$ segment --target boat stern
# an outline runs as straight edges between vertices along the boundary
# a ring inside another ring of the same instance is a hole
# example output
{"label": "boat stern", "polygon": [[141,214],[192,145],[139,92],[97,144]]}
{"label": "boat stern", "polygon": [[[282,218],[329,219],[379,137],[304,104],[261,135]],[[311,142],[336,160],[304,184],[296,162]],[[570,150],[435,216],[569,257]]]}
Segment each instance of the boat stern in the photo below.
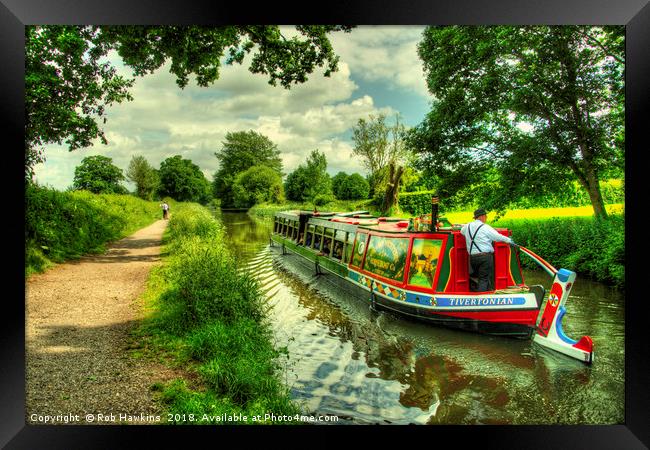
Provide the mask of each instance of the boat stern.
{"label": "boat stern", "polygon": [[593,342],[589,336],[584,336],[578,340],[570,339],[563,331],[562,321],[566,313],[565,304],[576,277],[576,273],[566,269],[560,269],[556,273],[546,306],[544,310],[533,339],[539,345],[559,352],[589,364],[593,363]]}

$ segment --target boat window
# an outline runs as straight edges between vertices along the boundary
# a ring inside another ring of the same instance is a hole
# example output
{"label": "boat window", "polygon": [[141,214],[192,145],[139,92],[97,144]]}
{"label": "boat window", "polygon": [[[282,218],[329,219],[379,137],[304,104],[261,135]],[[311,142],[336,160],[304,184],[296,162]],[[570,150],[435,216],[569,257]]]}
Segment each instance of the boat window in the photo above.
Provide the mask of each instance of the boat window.
{"label": "boat window", "polygon": [[409,243],[409,238],[395,238],[379,236],[372,236],[368,245],[368,250],[364,266],[364,270],[385,278],[399,281],[403,280]]}
{"label": "boat window", "polygon": [[323,227],[321,226],[316,226],[315,229],[314,245],[314,249],[319,250],[321,249],[322,236],[323,232]]}
{"label": "boat window", "polygon": [[343,246],[344,246],[343,242],[339,240],[335,240],[333,249],[332,253],[332,257],[338,260],[341,260],[343,255]]}
{"label": "boat window", "polygon": [[330,228],[325,228],[324,230],[324,234],[328,236],[333,236],[335,230],[334,230]]}
{"label": "boat window", "polygon": [[306,247],[310,247],[312,246],[314,230],[314,226],[312,225],[308,225],[307,234],[305,240],[305,245]]}
{"label": "boat window", "polygon": [[296,221],[292,221],[292,231],[291,236],[292,240],[296,240],[297,236],[298,229],[297,227],[297,223]]}
{"label": "boat window", "polygon": [[409,280],[407,284],[420,287],[431,288],[433,283],[443,242],[441,239],[419,239],[415,238],[413,244],[409,272]]}
{"label": "boat window", "polygon": [[343,256],[344,249],[344,245],[346,240],[346,232],[342,230],[336,230],[335,235],[335,239],[332,253],[332,257],[338,260],[342,260]]}
{"label": "boat window", "polygon": [[279,219],[280,218],[276,217],[274,219],[274,227],[273,232],[276,233],[277,233],[278,227],[278,223]]}
{"label": "boat window", "polygon": [[324,254],[329,256],[332,246],[332,239],[329,237],[325,237],[323,242],[323,247],[322,251]]}
{"label": "boat window", "polygon": [[349,232],[347,238],[347,242],[345,248],[345,261],[349,263],[350,261],[356,233],[352,232]]}
{"label": "boat window", "polygon": [[359,234],[355,243],[354,248],[352,259],[352,265],[359,267],[362,261],[366,245],[367,237],[368,235],[364,233],[359,233]]}

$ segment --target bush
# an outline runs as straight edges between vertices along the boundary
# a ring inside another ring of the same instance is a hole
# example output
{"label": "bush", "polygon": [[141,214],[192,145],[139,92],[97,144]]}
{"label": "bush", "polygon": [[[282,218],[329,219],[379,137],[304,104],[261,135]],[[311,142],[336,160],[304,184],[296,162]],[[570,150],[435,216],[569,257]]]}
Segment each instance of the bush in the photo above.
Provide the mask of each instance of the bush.
{"label": "bush", "polygon": [[254,166],[236,176],[232,186],[234,206],[238,208],[249,208],[258,203],[278,203],[284,200],[284,190],[280,174],[272,168],[265,166]]}
{"label": "bush", "polygon": [[[623,288],[625,281],[625,234],[624,215],[618,216],[611,215],[607,220],[599,220],[589,217],[556,218],[532,220],[505,220],[497,222],[498,226],[506,227],[512,229],[514,241],[528,248],[540,255],[558,269],[563,267],[602,282]],[[528,258],[522,257],[523,266],[537,268],[536,264]]]}
{"label": "bush", "polygon": [[408,192],[400,193],[398,197],[399,205],[401,210],[415,216],[418,215],[431,213],[431,199],[434,194],[434,191],[421,191],[417,192]]}
{"label": "bush", "polygon": [[329,194],[320,194],[315,197],[313,201],[314,205],[320,207],[332,202],[335,200],[333,196]]}

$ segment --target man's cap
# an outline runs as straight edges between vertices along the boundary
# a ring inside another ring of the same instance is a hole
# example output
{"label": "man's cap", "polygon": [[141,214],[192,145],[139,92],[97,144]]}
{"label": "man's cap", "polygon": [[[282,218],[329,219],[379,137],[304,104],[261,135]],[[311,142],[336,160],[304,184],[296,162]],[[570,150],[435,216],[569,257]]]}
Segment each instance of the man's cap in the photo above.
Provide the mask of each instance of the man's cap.
{"label": "man's cap", "polygon": [[484,208],[480,208],[474,211],[474,219],[475,219],[483,215],[487,215],[487,213]]}

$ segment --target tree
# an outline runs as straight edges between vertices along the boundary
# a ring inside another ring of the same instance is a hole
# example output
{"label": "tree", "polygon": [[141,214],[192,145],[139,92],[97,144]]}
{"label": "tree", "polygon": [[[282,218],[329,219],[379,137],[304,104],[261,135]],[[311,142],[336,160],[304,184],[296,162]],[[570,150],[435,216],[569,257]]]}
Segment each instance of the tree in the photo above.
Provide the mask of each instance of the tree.
{"label": "tree", "polygon": [[86,157],[82,160],[80,166],[75,167],[75,172],[73,186],[75,190],[87,190],[96,194],[105,193],[114,193],[123,194],[127,193],[126,188],[119,183],[125,179],[121,169],[112,164],[112,158],[99,155]]}
{"label": "tree", "polygon": [[220,152],[216,152],[215,155],[219,161],[220,167],[215,173],[213,179],[213,190],[216,197],[221,199],[221,206],[226,207],[231,207],[235,205],[232,189],[236,176],[254,166],[264,165],[275,171],[281,178],[282,174],[282,163],[277,145],[272,142],[268,137],[251,130],[243,132],[226,133],[226,139]]}
{"label": "tree", "polygon": [[387,125],[385,115],[374,116],[370,115],[370,121],[360,118],[353,130],[353,138],[354,144],[353,153],[361,158],[364,165],[369,171],[368,178],[371,196],[382,196],[382,213],[388,213],[392,208],[397,206],[398,194],[400,187],[401,177],[404,171],[403,167],[411,156],[405,140],[406,134],[406,129],[399,121],[399,116],[396,116],[395,124],[391,126]]}
{"label": "tree", "polygon": [[398,197],[400,189],[400,183],[404,170],[404,166],[399,166],[392,160],[389,165],[386,189],[383,197],[383,201],[380,208],[383,214],[391,215],[395,207],[398,207]]}
{"label": "tree", "polygon": [[338,58],[334,53],[327,33],[341,31],[350,32],[351,26],[295,26],[300,35],[286,39],[278,26],[70,26],[46,25],[25,27],[26,48],[25,75],[26,99],[25,176],[28,181],[32,179],[34,165],[45,160],[43,145],[66,142],[70,150],[90,146],[97,137],[106,145],[105,134],[98,121],[106,122],[105,109],[113,103],[132,99],[129,90],[134,82],[116,75],[115,67],[101,60],[114,49],[126,65],[132,68],[136,76],[143,76],[153,72],[169,61],[178,86],[182,88],[188,84],[190,75],[195,74],[198,86],[208,86],[218,79],[221,62],[242,64],[245,56],[253,51],[249,71],[268,75],[270,84],[290,88],[292,84],[304,83],[316,67],[325,67],[324,75],[329,76],[338,69]]}
{"label": "tree", "polygon": [[133,155],[126,173],[126,178],[136,184],[136,195],[141,198],[147,200],[152,200],[154,194],[158,188],[159,180],[157,171],[154,169],[142,155]]}
{"label": "tree", "polygon": [[344,172],[340,171],[331,179],[332,190],[336,198],[343,199],[345,195],[342,190],[343,184],[349,175]]}
{"label": "tree", "polygon": [[619,26],[598,27],[578,26],[510,26],[476,27],[428,27],[417,50],[423,62],[429,90],[436,99],[430,113],[411,135],[410,143],[420,151],[422,165],[446,180],[449,191],[461,189],[484,178],[496,168],[500,179],[481,200],[486,207],[499,208],[525,195],[541,195],[561,189],[576,178],[589,194],[596,217],[607,217],[599,185],[600,174],[613,167],[622,168],[624,163],[624,28]]}
{"label": "tree", "polygon": [[25,175],[27,180],[32,180],[34,165],[44,161],[44,145],[52,143],[62,144],[64,140],[71,150],[90,146],[94,138],[100,138],[103,143],[107,143],[104,133],[97,123],[97,118],[103,117],[106,107],[113,103],[131,99],[128,90],[134,82],[116,75],[116,69],[105,63],[100,63],[100,59],[107,52],[99,43],[99,30],[95,27],[57,26],[25,26]]}
{"label": "tree", "polygon": [[325,155],[317,150],[313,150],[310,154],[305,163],[300,165],[295,171],[289,174],[285,183],[285,189],[286,195],[289,200],[304,202],[308,201],[313,203],[318,195],[332,196],[332,185],[330,177],[327,173],[327,161]]}
{"label": "tree", "polygon": [[159,195],[162,197],[170,197],[177,201],[198,202],[204,204],[210,200],[210,184],[198,166],[190,160],[181,158],[181,154],[162,160],[159,171],[160,182],[159,189]]}
{"label": "tree", "polygon": [[369,183],[364,177],[357,173],[353,173],[345,178],[342,183],[338,192],[337,198],[347,200],[356,200],[368,198],[369,192]]}
{"label": "tree", "polygon": [[284,193],[281,176],[277,171],[270,167],[262,165],[253,166],[237,175],[232,187],[233,194],[234,206],[238,208],[249,208],[258,203],[281,203],[284,199]]}

